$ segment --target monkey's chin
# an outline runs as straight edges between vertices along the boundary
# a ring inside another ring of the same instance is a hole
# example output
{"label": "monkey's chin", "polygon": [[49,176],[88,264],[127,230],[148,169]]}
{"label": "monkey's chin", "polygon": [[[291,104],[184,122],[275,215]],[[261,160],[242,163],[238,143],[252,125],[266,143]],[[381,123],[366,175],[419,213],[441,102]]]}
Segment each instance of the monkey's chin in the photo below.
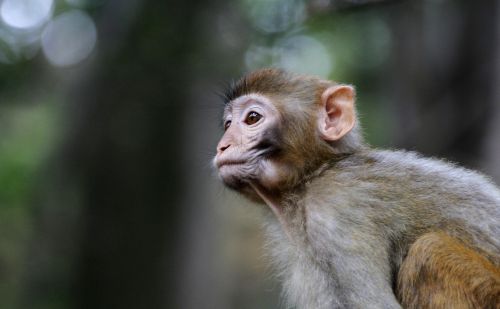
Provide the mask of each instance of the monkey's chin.
{"label": "monkey's chin", "polygon": [[246,163],[240,164],[225,164],[218,167],[218,174],[225,186],[238,192],[254,202],[263,203],[262,199],[259,196],[253,189],[250,184],[256,184],[267,191],[274,192],[280,191],[284,184],[282,179],[286,179],[288,168],[282,164],[280,164],[269,159],[262,159],[257,163],[250,164]]}
{"label": "monkey's chin", "polygon": [[251,181],[250,173],[249,172],[250,168],[244,165],[240,164],[226,164],[228,165],[223,165],[218,168],[218,173],[220,178],[224,184],[231,189],[238,191],[240,191],[244,188],[249,186],[249,182]]}

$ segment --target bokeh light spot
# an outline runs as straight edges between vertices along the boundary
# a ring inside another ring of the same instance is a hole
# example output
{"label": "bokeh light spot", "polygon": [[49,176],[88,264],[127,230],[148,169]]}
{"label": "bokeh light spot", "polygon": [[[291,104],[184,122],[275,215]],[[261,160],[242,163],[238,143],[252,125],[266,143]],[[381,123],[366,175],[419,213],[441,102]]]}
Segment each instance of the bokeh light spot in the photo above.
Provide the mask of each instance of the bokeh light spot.
{"label": "bokeh light spot", "polygon": [[255,27],[262,31],[270,33],[283,32],[304,21],[306,17],[306,8],[303,0],[249,0],[245,2],[248,9],[249,15],[250,18]]}
{"label": "bokeh light spot", "polygon": [[332,56],[323,44],[315,38],[303,35],[299,35],[283,39],[283,40],[278,43],[277,47],[281,52],[276,65],[283,68],[297,73],[312,74],[327,78],[332,70],[333,65]]}
{"label": "bokeh light spot", "polygon": [[0,11],[0,15],[3,21],[10,27],[25,29],[39,26],[48,20],[52,14],[53,0],[4,0],[1,4]]}
{"label": "bokeh light spot", "polygon": [[95,47],[97,36],[96,28],[92,19],[84,12],[77,10],[73,10],[62,14],[53,19],[47,26],[41,37],[42,49],[46,57],[50,63],[56,66],[64,67],[74,65],[82,61],[87,58]]}
{"label": "bokeh light spot", "polygon": [[250,70],[255,70],[262,67],[268,66],[272,66],[276,57],[275,50],[267,47],[261,46],[251,46],[245,54],[245,63],[246,67]]}

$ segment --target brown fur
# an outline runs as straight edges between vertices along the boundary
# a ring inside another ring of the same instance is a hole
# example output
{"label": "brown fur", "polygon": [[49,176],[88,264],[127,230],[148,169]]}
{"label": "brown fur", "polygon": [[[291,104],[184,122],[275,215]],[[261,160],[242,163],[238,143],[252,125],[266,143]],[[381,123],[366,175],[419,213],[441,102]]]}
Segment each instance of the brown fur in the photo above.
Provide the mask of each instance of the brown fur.
{"label": "brown fur", "polygon": [[300,76],[292,74],[282,70],[269,68],[253,72],[232,83],[232,85],[227,89],[223,96],[226,104],[237,98],[246,94],[257,93],[272,97],[284,97],[293,94],[301,99],[303,103],[309,102],[312,104],[316,103],[324,90],[329,86],[336,83],[309,76]]}
{"label": "brown fur", "polygon": [[464,244],[442,232],[433,232],[421,236],[411,247],[407,256],[400,269],[398,277],[398,296],[403,306],[410,309],[470,309],[477,308],[500,309],[500,269]]}

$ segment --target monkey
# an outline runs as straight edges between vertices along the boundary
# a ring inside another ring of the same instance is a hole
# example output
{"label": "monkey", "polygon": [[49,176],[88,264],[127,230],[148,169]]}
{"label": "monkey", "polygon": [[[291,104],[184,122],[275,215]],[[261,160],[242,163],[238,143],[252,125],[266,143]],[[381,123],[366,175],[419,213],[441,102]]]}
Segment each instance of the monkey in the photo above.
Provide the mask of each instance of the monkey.
{"label": "monkey", "polygon": [[313,309],[338,308],[500,308],[500,190],[486,176],[444,160],[424,157],[416,152],[376,149],[364,141],[356,110],[354,87],[313,76],[297,74],[274,68],[266,68],[249,73],[229,86],[224,95],[223,135],[218,144],[213,163],[219,177],[226,186],[269,210],[266,229],[273,263],[281,277],[285,301],[289,307]]}

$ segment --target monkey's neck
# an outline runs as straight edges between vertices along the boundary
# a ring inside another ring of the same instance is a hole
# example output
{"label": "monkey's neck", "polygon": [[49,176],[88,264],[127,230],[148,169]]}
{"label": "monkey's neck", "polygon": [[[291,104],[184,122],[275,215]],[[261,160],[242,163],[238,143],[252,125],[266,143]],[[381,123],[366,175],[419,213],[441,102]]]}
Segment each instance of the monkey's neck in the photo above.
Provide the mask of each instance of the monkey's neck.
{"label": "monkey's neck", "polygon": [[336,164],[346,158],[351,156],[351,154],[344,154],[333,156],[327,161],[309,170],[309,172],[304,173],[298,182],[286,188],[276,191],[270,191],[257,182],[250,183],[250,186],[261,200],[269,207],[279,222],[288,238],[292,241],[296,240],[292,232],[293,231],[297,230],[296,225],[303,226],[299,223],[306,218],[304,218],[305,214],[300,202],[302,193],[306,185],[314,179],[322,176],[324,172],[332,168]]}
{"label": "monkey's neck", "polygon": [[250,183],[250,185],[257,195],[262,199],[275,215],[283,229],[288,238],[291,240],[293,239],[291,234],[290,223],[286,218],[285,207],[282,195],[278,195],[270,192],[264,188],[260,185],[255,183]]}
{"label": "monkey's neck", "polygon": [[250,185],[255,192],[270,208],[277,217],[278,217],[282,216],[284,211],[283,208],[282,198],[281,196],[271,192],[263,187],[259,184],[255,183],[250,183]]}

